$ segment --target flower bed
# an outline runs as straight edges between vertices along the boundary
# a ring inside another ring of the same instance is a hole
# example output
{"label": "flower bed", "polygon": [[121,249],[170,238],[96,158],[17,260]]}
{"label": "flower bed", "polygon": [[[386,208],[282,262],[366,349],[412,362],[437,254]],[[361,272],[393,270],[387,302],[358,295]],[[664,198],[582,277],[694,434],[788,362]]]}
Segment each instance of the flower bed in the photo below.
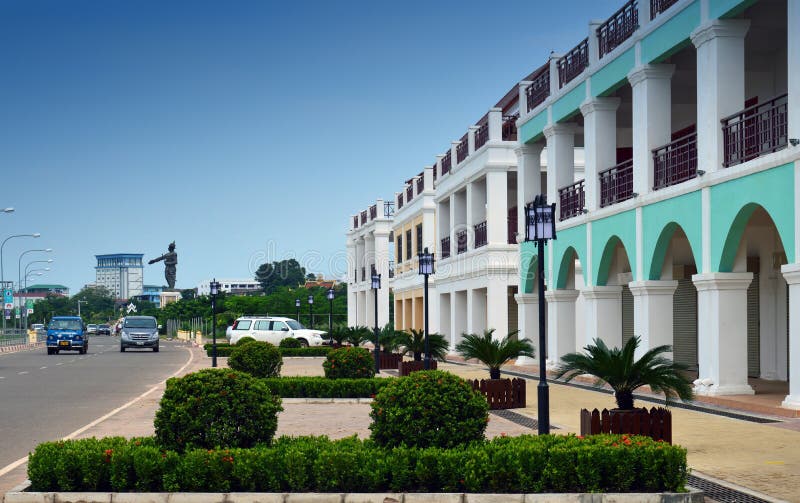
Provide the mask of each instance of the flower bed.
{"label": "flower bed", "polygon": [[284,398],[370,398],[389,383],[391,379],[379,378],[347,378],[331,379],[324,377],[280,377],[280,378],[261,379],[274,395]]}
{"label": "flower bed", "polygon": [[181,454],[160,449],[153,438],[127,440],[119,437],[41,443],[29,457],[28,472],[32,491],[202,492],[423,492],[521,493],[624,492],[683,492],[688,473],[685,449],[644,437],[603,435],[582,438],[574,436],[527,436],[503,437],[449,449],[399,447],[387,449],[354,437],[333,441],[323,437],[281,437],[268,446],[245,449],[213,450],[194,450]]}
{"label": "flower bed", "polygon": [[[331,349],[329,346],[317,346],[319,347],[297,348],[278,348],[283,358],[284,357],[325,357]],[[234,347],[229,344],[221,344],[217,343],[217,357],[229,357]],[[206,352],[208,357],[212,357],[212,344],[204,344],[204,349]]]}

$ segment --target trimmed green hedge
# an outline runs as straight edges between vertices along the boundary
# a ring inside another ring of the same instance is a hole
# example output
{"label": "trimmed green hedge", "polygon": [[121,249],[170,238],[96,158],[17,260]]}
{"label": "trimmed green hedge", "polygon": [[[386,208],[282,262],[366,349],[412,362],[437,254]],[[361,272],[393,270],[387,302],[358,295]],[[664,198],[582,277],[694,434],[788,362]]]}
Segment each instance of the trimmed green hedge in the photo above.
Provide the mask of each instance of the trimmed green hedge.
{"label": "trimmed green hedge", "polygon": [[29,458],[28,473],[32,491],[58,491],[241,492],[386,492],[554,493],[577,492],[683,492],[688,473],[685,449],[642,437],[600,435],[591,437],[526,435],[518,437],[503,437],[450,449],[401,447],[385,449],[368,440],[363,441],[354,437],[333,441],[325,437],[281,437],[270,445],[250,449],[194,450],[182,454],[161,450],[152,439],[94,438],[40,444]]}
{"label": "trimmed green hedge", "polygon": [[[283,357],[325,357],[331,349],[329,346],[315,346],[317,347],[299,348],[278,348]],[[234,347],[228,344],[221,344],[217,343],[217,357],[229,357]],[[208,357],[212,357],[212,344],[203,344]]]}
{"label": "trimmed green hedge", "polygon": [[374,396],[394,379],[386,378],[349,378],[331,379],[324,377],[280,377],[280,378],[261,379],[274,395],[284,398],[370,398]]}

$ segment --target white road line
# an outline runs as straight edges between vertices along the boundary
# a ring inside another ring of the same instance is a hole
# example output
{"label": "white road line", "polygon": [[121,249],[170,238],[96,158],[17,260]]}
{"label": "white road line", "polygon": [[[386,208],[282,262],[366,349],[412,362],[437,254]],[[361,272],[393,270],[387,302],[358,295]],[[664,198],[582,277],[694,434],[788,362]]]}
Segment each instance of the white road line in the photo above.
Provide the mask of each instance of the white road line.
{"label": "white road line", "polygon": [[[65,440],[73,439],[90,428],[113,416],[151,394],[154,391],[163,383],[167,381],[165,379],[154,386],[150,389],[127,403],[96,419],[90,423],[62,438]],[[28,457],[26,456],[15,461],[0,469],[0,477],[19,467],[27,462]],[[177,371],[168,377],[167,379],[178,375],[193,362],[194,355],[190,348],[182,347],[190,352],[190,359]]]}
{"label": "white road line", "polygon": [[55,365],[59,366],[63,365],[63,362],[60,362]]}
{"label": "white road line", "polygon": [[0,376],[0,379],[5,379],[5,376]]}
{"label": "white road line", "polygon": [[19,374],[17,375],[23,375],[28,374],[28,371],[22,371],[17,373]]}
{"label": "white road line", "polygon": [[39,368],[41,369],[39,370],[47,369],[47,366],[43,366]]}

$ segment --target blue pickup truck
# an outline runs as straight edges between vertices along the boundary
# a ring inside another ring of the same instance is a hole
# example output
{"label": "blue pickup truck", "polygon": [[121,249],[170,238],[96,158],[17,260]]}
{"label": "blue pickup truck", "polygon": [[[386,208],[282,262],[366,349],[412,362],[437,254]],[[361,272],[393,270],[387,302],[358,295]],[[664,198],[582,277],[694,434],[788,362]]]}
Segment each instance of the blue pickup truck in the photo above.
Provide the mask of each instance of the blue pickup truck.
{"label": "blue pickup truck", "polygon": [[86,328],[81,318],[76,316],[54,316],[47,325],[47,338],[46,343],[48,355],[58,354],[62,350],[75,350],[82,354],[86,354],[88,350],[88,336]]}

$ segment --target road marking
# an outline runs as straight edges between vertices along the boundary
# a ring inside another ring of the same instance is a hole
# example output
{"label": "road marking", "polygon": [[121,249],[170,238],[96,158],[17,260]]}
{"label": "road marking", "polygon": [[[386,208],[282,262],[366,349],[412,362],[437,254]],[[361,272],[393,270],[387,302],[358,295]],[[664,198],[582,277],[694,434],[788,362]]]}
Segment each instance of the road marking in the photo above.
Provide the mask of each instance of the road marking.
{"label": "road marking", "polygon": [[[177,376],[193,362],[194,354],[190,348],[181,347],[188,350],[190,354],[189,360],[177,371],[148,390],[137,397],[99,418],[71,433],[63,438],[65,440],[73,439],[85,431],[111,417],[148,396],[169,378]],[[15,461],[0,469],[0,477],[19,467],[27,462],[28,457],[26,456]]]}
{"label": "road marking", "polygon": [[55,365],[59,366],[63,365],[63,362],[60,362]]}
{"label": "road marking", "polygon": [[41,369],[39,370],[47,369],[47,366],[43,366],[39,368]]}
{"label": "road marking", "polygon": [[17,373],[19,374],[17,375],[23,375],[28,374],[28,371],[22,371]]}

